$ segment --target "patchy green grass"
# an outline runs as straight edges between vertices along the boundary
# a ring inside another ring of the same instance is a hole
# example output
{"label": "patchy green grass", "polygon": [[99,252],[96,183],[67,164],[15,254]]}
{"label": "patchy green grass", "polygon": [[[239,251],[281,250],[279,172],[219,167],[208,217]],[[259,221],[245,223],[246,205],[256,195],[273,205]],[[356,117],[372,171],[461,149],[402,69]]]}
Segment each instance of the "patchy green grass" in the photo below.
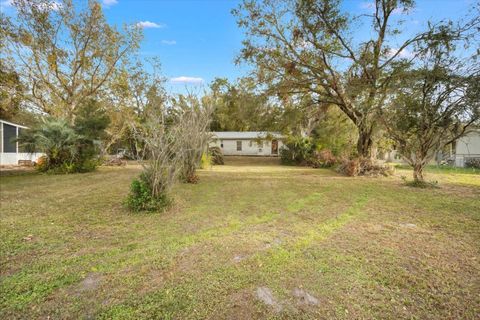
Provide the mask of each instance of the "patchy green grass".
{"label": "patchy green grass", "polygon": [[[175,207],[161,214],[132,214],[122,206],[131,180],[141,171],[138,166],[130,165],[125,168],[102,168],[93,173],[58,176],[34,174],[1,177],[0,318],[36,319],[40,318],[157,319],[252,319],[256,318],[303,319],[361,319],[370,318],[393,319],[474,319],[480,312],[480,175],[461,172],[427,171],[427,178],[439,181],[439,189],[416,189],[405,186],[399,176],[412,174],[400,168],[394,178],[345,178],[329,170],[279,166],[275,159],[227,158],[227,165],[200,171],[201,182],[196,185],[179,185],[175,190]],[[265,304],[256,294],[259,287],[271,289],[274,305]],[[292,294],[294,289],[302,289],[317,300],[310,304]]]}
{"label": "patchy green grass", "polygon": [[[480,178],[480,170],[473,168],[465,168],[445,166],[428,165],[425,170],[425,181],[435,187],[439,184],[439,186],[446,184],[452,186],[457,185],[478,186]],[[409,182],[413,181],[413,169],[407,165],[396,165],[396,175],[405,177]]]}
{"label": "patchy green grass", "polygon": [[[460,174],[473,174],[477,175],[480,174],[480,169],[474,168],[466,168],[458,167],[447,165],[428,165],[425,169],[426,173],[441,173],[445,174],[449,173]],[[402,164],[397,164],[394,166],[398,169],[412,170],[412,167],[408,165]]]}

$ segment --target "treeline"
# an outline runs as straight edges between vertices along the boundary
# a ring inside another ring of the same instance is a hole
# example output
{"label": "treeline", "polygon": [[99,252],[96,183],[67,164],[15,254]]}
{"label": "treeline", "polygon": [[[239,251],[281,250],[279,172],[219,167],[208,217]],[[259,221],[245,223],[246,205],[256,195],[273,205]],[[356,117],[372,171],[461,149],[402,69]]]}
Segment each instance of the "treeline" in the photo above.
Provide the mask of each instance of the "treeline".
{"label": "treeline", "polygon": [[27,130],[20,141],[28,150],[36,149],[48,154],[39,168],[46,171],[65,172],[80,172],[94,169],[100,157],[121,148],[131,150],[132,157],[139,156],[141,146],[135,136],[140,131],[149,109],[170,106],[175,109],[175,100],[164,91],[164,80],[160,72],[160,62],[156,59],[146,61],[139,59],[138,50],[143,37],[141,28],[135,25],[125,25],[121,29],[107,23],[99,1],[75,2],[68,0],[60,2],[45,0],[15,0],[11,2],[16,14],[0,16],[2,53],[0,60],[0,118],[29,126],[34,130]]}
{"label": "treeline", "polygon": [[163,209],[170,203],[169,190],[178,181],[197,183],[196,167],[207,152],[208,135],[212,110],[210,99],[206,97],[201,98],[193,95],[168,95],[164,88],[165,80],[162,76],[158,59],[144,60],[139,59],[138,49],[143,37],[141,28],[136,25],[126,25],[121,29],[107,23],[100,2],[92,0],[86,2],[35,0],[12,0],[15,14],[9,16],[1,14],[1,34],[2,54],[0,62],[1,118],[28,125],[30,129],[24,131],[18,140],[21,147],[30,152],[37,151],[46,154],[37,162],[37,170],[52,173],[66,173],[85,172],[93,170],[103,161],[103,157],[121,148],[129,150],[128,156],[142,161],[144,169],[139,178],[134,180],[126,203],[132,210],[152,210]]}
{"label": "treeline", "polygon": [[[202,97],[187,95],[172,96],[165,91],[159,59],[141,60],[137,52],[143,37],[141,28],[135,25],[126,25],[120,28],[108,24],[98,1],[90,0],[86,2],[39,0],[12,0],[15,15],[0,15],[1,32],[0,81],[0,118],[31,126],[19,140],[28,149],[42,149],[47,155],[39,167],[43,171],[62,172],[82,172],[95,169],[103,155],[125,148],[131,157],[149,159],[142,176],[135,185],[135,199],[141,198],[140,206],[164,202],[174,180],[197,182],[195,169],[206,154],[207,131],[279,131],[289,136],[287,157],[295,161],[309,161],[318,165],[341,158],[348,172],[359,173],[371,171],[376,148],[394,144],[399,152],[413,166],[415,182],[424,183],[423,169],[437,151],[480,123],[480,74],[479,51],[480,5],[473,5],[470,14],[460,21],[431,21],[417,34],[402,34],[402,18],[415,8],[411,0],[376,0],[368,14],[356,16],[343,12],[339,0],[309,1],[244,1],[232,12],[246,35],[237,62],[253,66],[251,75],[232,81],[216,78]],[[370,31],[353,38],[359,24]]]}
{"label": "treeline", "polygon": [[[374,0],[367,13],[355,15],[344,12],[340,0],[274,1],[264,0],[254,1],[244,0],[233,12],[239,25],[245,32],[243,47],[237,61],[253,65],[252,75],[264,92],[283,101],[306,104],[312,115],[306,123],[305,134],[310,136],[312,132],[310,120],[315,124],[317,114],[324,115],[323,110],[334,108],[348,118],[356,131],[356,151],[352,156],[360,159],[354,163],[370,163],[364,159],[373,159],[375,147],[385,137],[392,140],[400,153],[414,168],[414,179],[421,184],[424,180],[423,169],[437,151],[458,138],[479,123],[480,113],[480,64],[478,60],[480,53],[480,4],[473,3],[468,15],[459,20],[427,21],[425,28],[416,34],[402,32],[409,29],[405,19],[416,8],[413,0]],[[357,32],[361,26],[362,34]]]}

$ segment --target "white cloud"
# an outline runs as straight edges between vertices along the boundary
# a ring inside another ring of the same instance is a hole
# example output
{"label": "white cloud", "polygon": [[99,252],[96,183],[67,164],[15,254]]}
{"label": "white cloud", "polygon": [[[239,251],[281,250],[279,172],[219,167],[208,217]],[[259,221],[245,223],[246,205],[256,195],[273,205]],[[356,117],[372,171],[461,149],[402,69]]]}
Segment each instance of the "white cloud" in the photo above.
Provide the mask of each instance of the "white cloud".
{"label": "white cloud", "polygon": [[[413,52],[410,51],[406,48],[405,48],[396,56],[399,58],[411,59],[412,58],[415,56]],[[391,58],[392,57],[397,53],[399,49],[397,48],[389,48],[387,52],[387,57]]]}
{"label": "white cloud", "polygon": [[136,25],[141,28],[162,28],[165,26],[162,24],[158,24],[154,22],[148,21],[141,21],[136,24]]}
{"label": "white cloud", "polygon": [[174,40],[162,40],[161,43],[165,45],[176,45],[177,42]]}
{"label": "white cloud", "polygon": [[198,77],[191,77],[185,76],[181,76],[179,77],[172,78],[169,80],[173,83],[177,83],[192,84],[200,84],[204,82],[204,81],[202,78]]}
{"label": "white cloud", "polygon": [[118,0],[103,0],[102,3],[106,6],[108,7],[111,6],[118,4]]}

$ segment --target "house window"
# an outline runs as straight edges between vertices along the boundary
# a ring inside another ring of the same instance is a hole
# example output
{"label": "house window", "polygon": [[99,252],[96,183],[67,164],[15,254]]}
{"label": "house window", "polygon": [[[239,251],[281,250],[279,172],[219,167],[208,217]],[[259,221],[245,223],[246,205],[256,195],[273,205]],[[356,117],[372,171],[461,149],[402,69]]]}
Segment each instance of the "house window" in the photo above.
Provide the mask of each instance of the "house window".
{"label": "house window", "polygon": [[5,123],[3,125],[3,152],[6,153],[16,153],[17,149],[16,142],[14,141],[17,137],[17,128],[14,126],[9,125]]}
{"label": "house window", "polygon": [[[28,153],[23,145],[19,144],[18,145],[18,152],[21,153]],[[18,135],[19,137],[22,133],[24,129],[19,127],[18,128]]]}
{"label": "house window", "polygon": [[242,141],[238,141],[236,142],[237,146],[237,151],[242,151]]}
{"label": "house window", "polygon": [[221,140],[221,144],[220,145],[222,149],[224,147],[223,140]]}

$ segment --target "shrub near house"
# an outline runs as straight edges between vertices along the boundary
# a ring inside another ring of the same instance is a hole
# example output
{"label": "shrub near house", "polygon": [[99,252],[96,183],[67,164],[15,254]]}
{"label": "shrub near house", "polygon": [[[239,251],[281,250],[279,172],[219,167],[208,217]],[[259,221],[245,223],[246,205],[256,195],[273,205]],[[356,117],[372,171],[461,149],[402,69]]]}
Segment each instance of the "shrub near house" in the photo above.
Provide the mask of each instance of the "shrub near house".
{"label": "shrub near house", "polygon": [[280,151],[280,155],[282,164],[291,165],[295,165],[310,166],[316,168],[325,168],[334,166],[338,160],[331,150],[327,148],[321,148],[317,141],[315,139],[308,137],[303,137],[293,136],[288,138],[284,146]]}
{"label": "shrub near house", "polygon": [[45,120],[39,127],[23,132],[18,139],[19,144],[29,152],[41,151],[45,153],[44,157],[36,168],[42,172],[61,173],[87,172],[94,170],[99,163],[98,154],[99,139],[102,137],[103,133],[109,122],[109,118],[105,114],[97,105],[96,101],[89,101],[80,110],[75,120],[74,125],[71,125],[64,120],[50,118]]}

